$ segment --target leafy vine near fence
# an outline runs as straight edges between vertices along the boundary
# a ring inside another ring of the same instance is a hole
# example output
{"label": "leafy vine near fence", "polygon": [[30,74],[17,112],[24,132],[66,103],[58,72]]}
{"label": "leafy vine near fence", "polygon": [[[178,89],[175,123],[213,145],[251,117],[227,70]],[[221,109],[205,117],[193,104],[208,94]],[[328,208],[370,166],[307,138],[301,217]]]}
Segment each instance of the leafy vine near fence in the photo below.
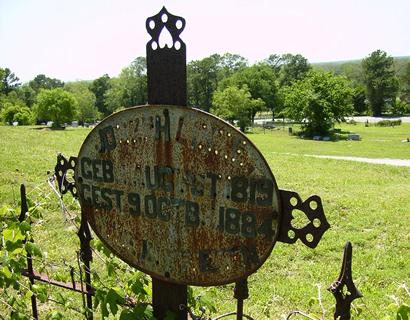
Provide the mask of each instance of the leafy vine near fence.
{"label": "leafy vine near fence", "polygon": [[[115,316],[121,320],[136,319],[155,319],[151,303],[151,284],[148,276],[132,268],[117,258],[97,238],[91,241],[92,255],[97,268],[93,269],[88,268],[82,259],[80,251],[73,252],[77,265],[63,261],[49,261],[47,255],[35,241],[33,228],[41,224],[49,206],[51,196],[56,195],[66,224],[72,227],[72,234],[75,238],[81,227],[81,217],[77,214],[80,208],[77,202],[66,205],[54,183],[54,176],[50,175],[48,183],[52,190],[48,192],[41,191],[39,195],[25,199],[25,187],[21,187],[22,200],[20,209],[4,206],[0,208],[1,233],[0,254],[0,319],[6,319],[2,314],[8,314],[10,319],[38,319],[38,308],[45,319],[85,318],[92,319],[94,315],[103,318]],[[214,290],[206,289],[201,295],[195,296],[193,290],[188,288],[188,309],[192,319],[209,319],[216,311],[214,304]],[[394,302],[388,306],[392,316],[385,319],[409,320],[410,308],[406,303],[410,298],[410,291],[405,283],[399,289],[401,299],[392,294]],[[318,317],[299,311],[292,311],[286,319],[298,318],[325,320],[325,311],[320,302],[320,288],[318,302],[322,310],[322,315]],[[50,284],[63,285],[70,282],[80,296],[62,294],[52,289]],[[93,302],[92,309],[88,308],[84,277],[87,271],[91,273]],[[47,275],[48,281],[41,282],[38,277],[34,281],[30,276],[30,264]],[[232,312],[213,318],[220,319],[236,314]],[[168,313],[166,320],[174,319],[175,315]],[[253,318],[244,315],[248,320]],[[37,306],[38,301],[43,307]]]}
{"label": "leafy vine near fence", "polygon": [[[33,283],[24,278],[29,264],[34,262],[41,272],[48,268],[49,263],[40,248],[33,240],[32,226],[42,218],[42,211],[41,204],[28,201],[30,204],[27,209],[18,214],[14,208],[4,207],[0,208],[2,242],[1,243],[1,251],[0,286],[3,290],[0,302],[10,315],[10,319],[32,319],[29,315],[33,312],[33,318],[37,317],[38,311],[30,308],[30,300],[35,298],[42,303],[53,303],[60,306],[61,311],[52,311],[47,313],[46,319],[63,319],[65,310],[86,316],[93,311],[87,309],[84,302],[81,308],[72,307],[67,298],[60,294],[53,297],[48,286],[39,282]],[[96,285],[94,295],[95,309],[99,308],[102,317],[106,317],[110,314],[115,315],[120,313],[120,319],[141,318],[152,319],[152,309],[148,303],[143,303],[148,297],[147,289],[148,285],[148,278],[143,274],[133,270],[116,259],[97,239],[93,244],[94,257],[101,259],[107,270],[102,278],[96,270],[92,272],[93,280]],[[84,270],[84,266],[80,258],[78,268],[70,267],[70,272],[66,272],[73,280],[75,275],[81,279]],[[65,220],[78,228],[78,217]],[[66,280],[64,276],[57,273],[54,280]],[[67,215],[68,211],[61,201],[63,212]],[[66,265],[59,265],[63,269],[68,269]],[[54,261],[53,268],[57,265]],[[125,283],[121,282],[126,279]],[[121,277],[117,276],[121,273]]]}
{"label": "leafy vine near fence", "polygon": [[[67,207],[54,184],[54,176],[50,175],[48,182],[52,191],[48,193],[42,193],[35,201],[25,197],[25,186],[21,186],[22,201],[20,210],[6,206],[0,207],[1,233],[0,260],[0,286],[2,294],[0,298],[0,319],[4,319],[2,309],[10,315],[10,319],[38,319],[37,301],[43,304],[50,305],[51,311],[45,311],[45,319],[61,319],[66,318],[68,314],[91,319],[95,315],[105,318],[111,315],[123,320],[132,319],[154,319],[151,303],[151,284],[148,276],[132,268],[117,258],[97,239],[93,239],[90,244],[94,260],[98,260],[98,269],[87,269],[79,251],[73,253],[77,258],[77,267],[65,262],[48,261],[47,254],[43,252],[38,244],[34,242],[33,227],[41,223],[52,194],[56,195],[66,224],[72,227],[73,239],[81,228],[81,217],[75,212],[79,212],[79,204],[75,201]],[[216,311],[211,301],[206,294],[195,297],[191,288],[188,297],[189,306],[193,311],[204,314]],[[54,292],[48,284],[63,286],[67,283],[72,283],[72,287],[76,286],[76,279],[81,279],[77,286],[77,292],[81,292],[82,300],[82,306],[75,306],[73,297]],[[91,273],[92,281],[93,309],[87,308],[84,276],[87,270]],[[39,281],[30,281],[29,264],[34,264],[38,271],[43,272],[48,276],[41,276],[36,271],[34,279]],[[173,319],[174,315],[170,313],[167,318]],[[35,309],[32,305],[35,298]]]}

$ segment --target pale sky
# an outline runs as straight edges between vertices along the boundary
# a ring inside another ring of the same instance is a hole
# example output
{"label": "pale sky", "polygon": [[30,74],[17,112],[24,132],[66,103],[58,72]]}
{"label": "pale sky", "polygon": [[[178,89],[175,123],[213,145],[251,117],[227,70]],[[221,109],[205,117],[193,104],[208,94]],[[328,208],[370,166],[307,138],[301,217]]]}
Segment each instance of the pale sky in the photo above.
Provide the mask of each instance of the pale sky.
{"label": "pale sky", "polygon": [[267,58],[270,54],[299,53],[312,62],[361,59],[376,49],[381,49],[393,56],[410,56],[410,0],[246,0],[159,1],[149,0],[0,0],[0,67],[8,67],[24,82],[31,80],[39,73],[65,81],[76,80],[92,80],[106,73],[114,77],[137,56],[145,56],[145,46],[149,38],[145,28],[145,19],[157,14],[164,4],[170,13],[186,18],[186,27],[180,38],[187,44],[187,61],[201,59],[215,53],[231,52],[242,55],[252,63]]}

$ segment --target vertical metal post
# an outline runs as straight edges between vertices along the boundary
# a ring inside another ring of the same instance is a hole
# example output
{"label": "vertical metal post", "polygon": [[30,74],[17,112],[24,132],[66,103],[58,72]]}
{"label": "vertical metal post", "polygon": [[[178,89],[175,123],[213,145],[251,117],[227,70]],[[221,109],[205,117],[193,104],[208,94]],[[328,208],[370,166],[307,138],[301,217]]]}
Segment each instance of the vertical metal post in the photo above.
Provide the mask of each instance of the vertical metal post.
{"label": "vertical metal post", "polygon": [[235,283],[234,292],[234,298],[237,299],[237,320],[242,320],[243,318],[243,301],[249,297],[247,278],[244,279]]}
{"label": "vertical metal post", "polygon": [[[170,14],[164,6],[157,15],[151,17],[146,20],[146,28],[152,38],[146,45],[147,59],[148,99],[148,104],[161,104],[186,106],[187,102],[186,65],[186,47],[183,41],[179,37],[185,26],[185,20],[181,17]],[[187,319],[187,312],[185,308],[181,310],[180,305],[187,306],[187,286],[183,285],[173,284],[156,278],[152,278],[152,294],[154,314],[157,319],[161,320],[165,318],[167,311],[170,311],[176,314],[178,320],[183,320]],[[168,44],[162,47],[159,41],[160,34],[167,31],[172,35],[172,45]]]}
{"label": "vertical metal post", "polygon": [[[23,222],[24,221],[26,217],[26,213],[28,212],[28,207],[27,202],[25,185],[21,184],[20,188],[21,204],[21,210],[19,218],[18,217],[19,222]],[[31,291],[33,284],[34,286],[34,273],[32,261],[32,256],[28,251],[27,253],[27,266],[29,277],[30,285],[30,289]],[[38,318],[38,313],[37,306],[36,297],[34,294],[31,297],[32,311],[32,317],[37,320]]]}
{"label": "vertical metal post", "polygon": [[168,311],[173,312],[176,316],[178,320],[187,320],[187,312],[186,308],[179,308],[180,305],[187,306],[187,286],[169,283],[152,277],[152,294],[154,314],[156,318],[160,320],[164,319]]}
{"label": "vertical metal post", "polygon": [[81,223],[80,228],[78,232],[78,236],[80,240],[80,258],[84,265],[85,274],[86,294],[86,305],[88,309],[85,313],[87,320],[93,320],[92,305],[92,299],[93,289],[91,285],[91,271],[90,266],[92,259],[92,252],[90,244],[92,238],[88,223],[84,213],[82,213],[81,219]]}

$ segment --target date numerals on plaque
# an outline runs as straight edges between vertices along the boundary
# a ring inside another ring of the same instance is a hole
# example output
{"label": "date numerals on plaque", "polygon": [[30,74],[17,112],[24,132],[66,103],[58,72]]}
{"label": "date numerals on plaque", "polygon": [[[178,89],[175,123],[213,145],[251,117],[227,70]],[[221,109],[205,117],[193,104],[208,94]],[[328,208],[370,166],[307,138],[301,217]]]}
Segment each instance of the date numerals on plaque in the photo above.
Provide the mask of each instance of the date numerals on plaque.
{"label": "date numerals on plaque", "polygon": [[255,213],[251,212],[247,212],[241,213],[238,209],[234,208],[230,208],[220,207],[219,210],[218,226],[218,230],[233,235],[240,235],[247,238],[254,238],[259,234],[271,238],[275,235],[272,227],[273,221],[273,215],[267,218],[258,226],[256,217]]}

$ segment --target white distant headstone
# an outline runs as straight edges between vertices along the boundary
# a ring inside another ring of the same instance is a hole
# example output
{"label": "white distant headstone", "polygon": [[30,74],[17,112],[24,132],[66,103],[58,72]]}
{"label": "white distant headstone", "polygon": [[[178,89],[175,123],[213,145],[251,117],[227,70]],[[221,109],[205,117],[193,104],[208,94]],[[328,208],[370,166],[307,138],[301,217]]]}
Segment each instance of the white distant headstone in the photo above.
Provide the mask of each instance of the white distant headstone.
{"label": "white distant headstone", "polygon": [[330,141],[330,137],[329,136],[325,136],[324,138],[323,136],[323,141]]}
{"label": "white distant headstone", "polygon": [[360,139],[360,135],[358,134],[349,134],[348,136],[348,140],[359,141]]}
{"label": "white distant headstone", "polygon": [[72,127],[77,128],[78,126],[78,121],[73,121],[71,124]]}
{"label": "white distant headstone", "polygon": [[13,122],[12,125],[14,126],[18,126],[19,123],[16,121],[17,122]]}
{"label": "white distant headstone", "polygon": [[51,127],[53,125],[53,121],[48,121],[47,124],[48,127]]}
{"label": "white distant headstone", "polygon": [[321,141],[321,136],[313,136],[313,140],[319,141],[320,139]]}

